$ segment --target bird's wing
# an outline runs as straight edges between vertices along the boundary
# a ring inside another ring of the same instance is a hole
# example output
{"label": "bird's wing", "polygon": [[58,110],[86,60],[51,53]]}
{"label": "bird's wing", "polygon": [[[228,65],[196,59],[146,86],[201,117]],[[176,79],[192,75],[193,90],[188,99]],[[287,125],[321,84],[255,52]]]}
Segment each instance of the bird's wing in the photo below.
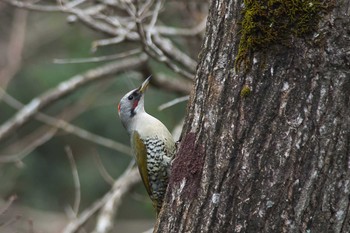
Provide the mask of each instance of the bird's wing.
{"label": "bird's wing", "polygon": [[146,146],[137,131],[134,131],[131,138],[131,143],[134,150],[134,152],[136,159],[137,164],[139,171],[140,174],[145,187],[149,195],[151,196],[151,189],[149,180],[148,176],[147,165],[147,150]]}

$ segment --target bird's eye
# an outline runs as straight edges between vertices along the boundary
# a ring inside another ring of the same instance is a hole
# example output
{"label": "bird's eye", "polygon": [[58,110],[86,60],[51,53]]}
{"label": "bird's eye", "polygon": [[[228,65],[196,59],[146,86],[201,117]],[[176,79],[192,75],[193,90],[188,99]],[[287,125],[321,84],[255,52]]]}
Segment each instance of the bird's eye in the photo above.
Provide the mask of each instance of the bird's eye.
{"label": "bird's eye", "polygon": [[129,95],[128,98],[128,100],[132,100],[134,97],[131,95]]}

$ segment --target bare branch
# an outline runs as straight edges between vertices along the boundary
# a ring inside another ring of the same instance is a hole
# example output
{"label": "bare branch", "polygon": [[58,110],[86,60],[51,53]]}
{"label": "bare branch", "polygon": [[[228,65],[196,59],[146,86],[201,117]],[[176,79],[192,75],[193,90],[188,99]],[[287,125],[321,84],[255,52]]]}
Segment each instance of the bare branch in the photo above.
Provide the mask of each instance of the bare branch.
{"label": "bare branch", "polygon": [[[182,69],[168,57],[163,52],[163,51],[152,42],[150,33],[147,37],[147,33],[151,32],[151,30],[147,32],[144,28],[140,15],[136,15],[135,21],[137,26],[137,30],[139,34],[140,40],[143,46],[144,51],[150,56],[156,60],[160,62],[164,63],[170,68],[177,73],[188,79],[193,80],[194,74],[195,73],[190,73]],[[159,13],[156,13],[156,17],[157,15]]]}
{"label": "bare branch", "polygon": [[5,206],[1,207],[0,210],[0,215],[1,215],[6,212],[11,205],[17,198],[17,196],[15,195],[14,195],[10,196],[10,197],[6,203]]}
{"label": "bare branch", "polygon": [[[95,229],[92,233],[107,233],[111,231],[113,227],[113,221],[120,203],[121,203],[122,194],[119,190],[119,192],[114,192],[110,199],[107,200],[107,201],[101,209],[101,210],[98,217]],[[123,174],[127,174],[133,169],[130,165],[127,170]]]}
{"label": "bare branch", "polygon": [[169,39],[162,37],[156,34],[155,34],[153,38],[153,40],[156,46],[166,55],[183,66],[189,71],[192,73],[195,73],[197,62],[190,57],[185,53],[179,49],[175,46],[173,44]]}
{"label": "bare branch", "polygon": [[152,33],[158,18],[158,15],[162,4],[162,0],[157,0],[153,12],[150,24],[148,25],[148,29],[146,31],[146,39],[148,44],[152,44]]}
{"label": "bare branch", "polygon": [[35,4],[30,2],[26,2],[15,0],[3,0],[7,3],[11,5],[15,6],[19,8],[23,8],[29,10],[35,11],[50,12],[65,12],[69,13],[69,9],[73,8],[81,4],[87,0],[75,0],[71,1],[66,4],[56,5],[43,5]]}
{"label": "bare branch", "polygon": [[91,50],[94,52],[96,51],[98,47],[109,45],[118,44],[126,40],[126,33],[122,33],[115,37],[107,39],[98,40],[93,42]]}
{"label": "bare branch", "polygon": [[70,64],[96,62],[101,62],[114,60],[124,58],[129,56],[138,54],[142,52],[142,50],[140,49],[132,49],[134,50],[129,50],[122,53],[110,55],[96,57],[84,58],[77,58],[59,59],[55,59],[54,58],[53,63],[58,64]]}
{"label": "bare branch", "polygon": [[90,28],[97,31],[105,33],[110,35],[117,36],[118,34],[116,28],[108,24],[98,21],[94,20],[93,17],[85,13],[84,11],[77,8],[69,8],[62,11],[64,12],[73,14],[77,17],[78,17],[80,21]]}
{"label": "bare branch", "polygon": [[185,96],[177,98],[176,98],[168,102],[163,104],[158,107],[158,110],[161,111],[165,109],[173,106],[177,104],[188,100],[189,99],[189,95]]}
{"label": "bare branch", "polygon": [[[147,43],[144,43],[144,51],[153,58],[158,61],[165,64],[175,72],[190,80],[193,80],[194,74],[192,74],[182,69],[176,64],[169,59],[162,51],[153,44],[148,45]],[[158,54],[154,51],[160,52],[160,54]]]}
{"label": "bare branch", "polygon": [[[34,150],[39,146],[45,143],[51,139],[57,132],[59,128],[45,125],[35,131],[12,144],[6,148],[8,152],[2,154],[12,154],[7,156],[3,155],[0,158],[0,162],[14,162],[18,163],[26,156]],[[75,118],[83,112],[89,106],[99,93],[102,93],[104,89],[108,87],[110,82],[101,84],[102,88],[98,88],[99,92],[94,89],[84,94],[77,103],[64,109],[64,111],[57,116],[57,118],[68,121]],[[4,94],[4,102],[10,106],[18,110],[22,108],[23,104],[5,92],[0,88],[0,94]],[[13,152],[18,150],[19,148],[25,148],[18,152]]]}
{"label": "bare branch", "polygon": [[[64,131],[77,136],[86,140],[103,146],[123,153],[131,156],[131,151],[129,147],[121,143],[116,142],[112,140],[87,131],[83,129],[73,125],[61,119],[57,119],[47,115],[40,112],[34,112],[35,118],[49,125],[53,126],[58,129],[64,130]],[[16,108],[20,108],[24,105],[9,95],[0,88],[0,93],[4,92],[3,93],[4,99],[6,98],[7,102],[12,106]],[[15,157],[13,159],[9,158],[7,160],[17,161]],[[6,162],[6,156],[4,159]]]}
{"label": "bare branch", "polygon": [[51,128],[39,137],[37,138],[19,153],[14,155],[4,155],[0,156],[0,163],[8,163],[12,162],[16,163],[19,162],[25,157],[33,151],[39,146],[42,145],[48,141],[54,136],[57,131],[57,129],[53,128]]}
{"label": "bare branch", "polygon": [[145,14],[149,9],[152,5],[152,3],[155,1],[153,0],[146,0],[144,4],[143,5],[139,7],[138,14],[139,15],[141,16]]}
{"label": "bare branch", "polygon": [[73,206],[73,211],[76,217],[78,215],[81,197],[80,184],[80,182],[77,168],[72,151],[70,147],[66,145],[65,150],[67,155],[71,166],[74,184],[75,190],[75,198]]}
{"label": "bare branch", "polygon": [[69,223],[64,229],[61,233],[72,233],[77,232],[78,229],[90,218],[109,200],[113,197],[117,196],[121,199],[132,187],[141,181],[141,179],[137,168],[134,168],[127,173],[124,173],[115,183],[111,191],[106,194],[100,199],[93,203],[90,207],[85,210],[74,220]]}
{"label": "bare branch", "polygon": [[[22,58],[22,53],[26,32],[26,21],[28,12],[20,9],[15,10],[14,18],[12,24],[12,29],[10,33],[9,44],[7,48],[6,55],[6,59],[8,64],[0,71],[0,86],[5,89],[8,83],[20,67]],[[1,100],[1,94],[0,97]]]}
{"label": "bare branch", "polygon": [[113,178],[108,172],[102,162],[100,157],[98,153],[96,152],[94,155],[94,159],[98,168],[99,171],[102,177],[106,182],[112,186],[114,184],[115,180]]}
{"label": "bare branch", "polygon": [[[143,54],[138,57],[126,59],[116,62],[110,63],[88,71],[81,75],[77,75],[66,81],[62,82],[55,88],[46,92],[43,94],[35,98],[21,109],[15,116],[0,126],[0,140],[4,138],[14,131],[20,127],[36,114],[39,110],[45,107],[49,104],[59,99],[81,87],[91,82],[99,80],[109,75],[121,72],[128,70],[140,69],[144,64],[147,59],[146,55]],[[87,131],[81,131],[82,135]]]}
{"label": "bare branch", "polygon": [[205,17],[198,25],[192,28],[179,28],[164,26],[156,26],[155,29],[160,35],[169,36],[194,36],[199,34],[205,30],[207,18]]}
{"label": "bare branch", "polygon": [[75,7],[87,1],[88,0],[73,0],[67,3],[68,7]]}
{"label": "bare branch", "polygon": [[188,80],[184,80],[179,78],[169,78],[164,75],[160,74],[158,74],[154,76],[155,77],[151,80],[151,84],[156,87],[162,88],[164,90],[178,93],[183,95],[187,95],[190,93],[192,86],[192,82]]}
{"label": "bare branch", "polygon": [[44,117],[47,119],[44,119],[41,115],[40,117],[42,121],[44,121],[49,124],[61,129],[67,132],[75,135],[79,137],[92,142],[103,146],[123,153],[127,155],[131,155],[131,151],[129,147],[123,144],[101,136],[87,131],[83,129],[68,123],[62,120],[57,120],[53,118],[48,118],[48,116]]}
{"label": "bare branch", "polygon": [[63,7],[62,6],[48,5],[41,5],[24,2],[15,0],[3,0],[6,2],[10,4],[19,8],[23,8],[29,10],[37,11],[50,12],[59,12],[63,11]]}
{"label": "bare branch", "polygon": [[29,3],[16,0],[3,0],[10,4],[17,7],[26,9],[31,10],[49,12],[61,12],[75,15],[79,20],[87,26],[95,30],[103,32],[112,35],[116,36],[117,34],[116,29],[113,27],[105,23],[100,22],[93,19],[91,15],[87,14],[82,10],[74,7],[68,3],[64,5],[61,6],[57,5],[42,5]]}
{"label": "bare branch", "polygon": [[179,139],[180,139],[184,123],[185,122],[185,118],[182,119],[176,124],[174,128],[173,128],[171,133],[176,143]]}
{"label": "bare branch", "polygon": [[[156,27],[156,23],[160,9],[162,4],[162,0],[157,0],[152,11],[150,9],[154,1],[149,0],[144,3],[138,12],[134,5],[128,1],[121,1],[122,9],[128,12],[131,17],[128,22],[124,23],[118,21],[119,16],[112,18],[103,14],[91,15],[89,9],[84,10],[72,7],[70,3],[60,6],[43,6],[35,4],[27,3],[15,0],[5,0],[9,3],[15,6],[35,10],[55,10],[72,14],[87,26],[93,29],[108,34],[114,38],[98,40],[93,43],[92,50],[95,51],[97,47],[120,43],[126,40],[131,41],[141,41],[145,52],[158,61],[166,64],[171,69],[192,81],[196,65],[196,62],[186,54],[174,46],[171,41],[160,36],[162,32],[174,35],[177,33],[181,34],[194,35],[203,30],[205,26],[205,20],[196,27],[188,30],[165,27]],[[148,12],[152,17],[150,23],[143,28],[142,21]],[[155,38],[156,42],[151,41]]]}
{"label": "bare branch", "polygon": [[153,233],[154,229],[155,228],[150,228],[149,230],[142,232],[145,233]]}

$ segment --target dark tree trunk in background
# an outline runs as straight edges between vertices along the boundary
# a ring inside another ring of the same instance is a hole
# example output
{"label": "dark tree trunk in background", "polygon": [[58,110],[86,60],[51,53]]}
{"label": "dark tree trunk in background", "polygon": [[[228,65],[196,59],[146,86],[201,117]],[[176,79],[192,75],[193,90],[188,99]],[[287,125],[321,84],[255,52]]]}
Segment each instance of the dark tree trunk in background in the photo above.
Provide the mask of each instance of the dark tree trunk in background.
{"label": "dark tree trunk in background", "polygon": [[248,57],[252,62],[251,69],[235,70],[235,58],[238,54],[240,38],[240,20],[242,16],[243,1],[212,0],[206,34],[197,71],[195,86],[190,99],[187,118],[177,156],[173,164],[172,174],[164,206],[154,232],[315,232],[350,232],[350,210],[349,205],[350,179],[350,5],[349,1],[337,1],[332,8],[327,8],[319,22],[317,31],[304,36],[291,35],[287,44],[271,43],[265,49],[261,47],[249,52]]}

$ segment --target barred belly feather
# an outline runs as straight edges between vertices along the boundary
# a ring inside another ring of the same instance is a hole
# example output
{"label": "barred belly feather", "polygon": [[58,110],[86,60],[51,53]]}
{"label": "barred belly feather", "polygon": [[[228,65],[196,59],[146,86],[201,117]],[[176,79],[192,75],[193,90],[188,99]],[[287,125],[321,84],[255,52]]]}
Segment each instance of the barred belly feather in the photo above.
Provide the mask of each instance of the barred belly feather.
{"label": "barred belly feather", "polygon": [[151,191],[150,198],[158,203],[156,207],[159,212],[162,205],[162,201],[163,201],[167,186],[168,180],[168,174],[167,170],[170,165],[170,159],[167,159],[167,153],[164,142],[159,139],[155,137],[156,138],[146,138],[145,143],[147,151],[147,167],[148,175]]}
{"label": "barred belly feather", "polygon": [[169,150],[166,145],[166,141],[162,140],[155,136],[142,139],[138,133],[134,132],[132,137],[131,144],[135,154],[137,163],[143,182],[157,212],[158,214],[161,209],[168,182],[169,172],[171,158],[174,152],[173,150]]}

